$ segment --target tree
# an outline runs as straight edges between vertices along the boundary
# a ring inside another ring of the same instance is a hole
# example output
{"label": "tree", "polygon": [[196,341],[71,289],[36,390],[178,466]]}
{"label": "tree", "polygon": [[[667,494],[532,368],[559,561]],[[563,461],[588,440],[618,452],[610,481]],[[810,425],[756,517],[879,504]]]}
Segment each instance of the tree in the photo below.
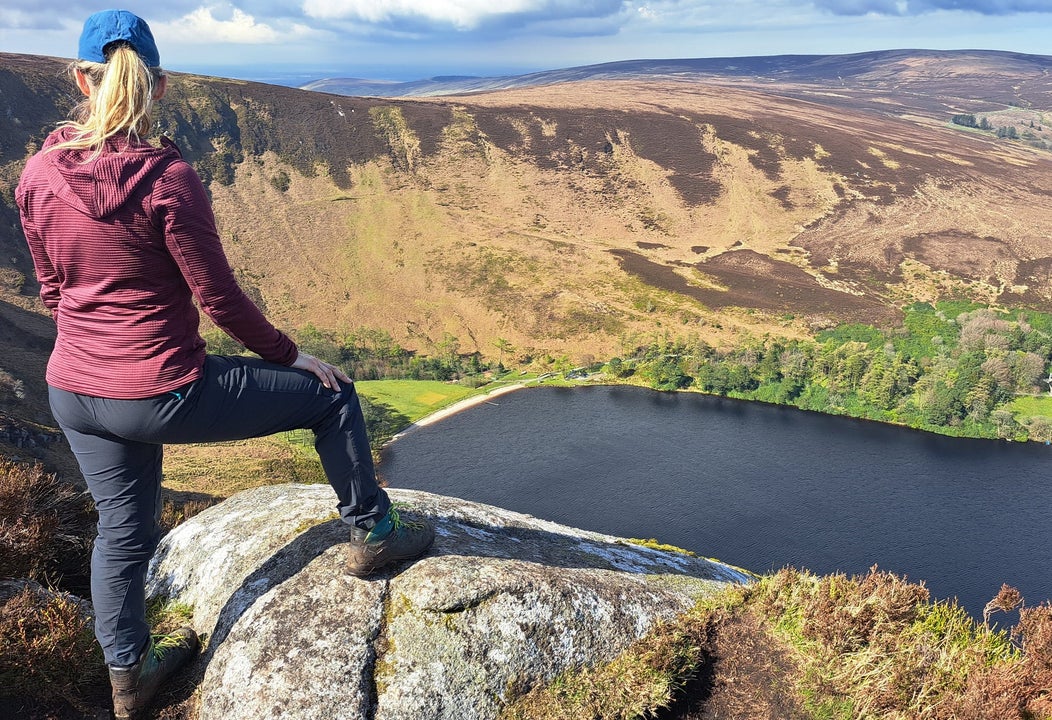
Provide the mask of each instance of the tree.
{"label": "tree", "polygon": [[958,400],[954,392],[954,388],[948,385],[941,379],[931,384],[918,398],[921,411],[924,421],[931,425],[938,426],[950,425],[952,421],[961,417],[963,406]]}
{"label": "tree", "polygon": [[985,375],[981,381],[972,387],[965,396],[964,402],[969,418],[977,422],[984,422],[989,416],[994,400],[993,381],[991,377]]}
{"label": "tree", "polygon": [[1045,364],[1044,358],[1032,352],[1017,352],[1012,355],[1012,367],[1016,390],[1023,392],[1030,392],[1039,385],[1044,374]]}
{"label": "tree", "polygon": [[841,391],[852,392],[856,390],[867,370],[874,353],[870,350],[866,344],[859,342],[848,342],[838,348],[834,356],[834,365],[832,369],[831,378],[836,389]]}
{"label": "tree", "polygon": [[748,368],[736,362],[726,360],[718,362],[703,363],[699,368],[695,384],[706,391],[718,394],[726,394],[733,391],[747,391],[756,389],[758,385],[750,373]]}
{"label": "tree", "polygon": [[1007,410],[999,409],[991,413],[991,419],[996,423],[998,437],[1004,439],[1014,436],[1017,425],[1013,414]]}
{"label": "tree", "polygon": [[498,368],[503,369],[502,359],[505,352],[511,353],[514,349],[513,345],[506,339],[498,336],[493,342],[493,346],[497,348],[499,352],[498,361]]}
{"label": "tree", "polygon": [[657,390],[677,390],[689,386],[693,379],[683,373],[676,358],[665,358],[647,363],[641,374],[648,379],[650,386]]}
{"label": "tree", "polygon": [[460,342],[457,337],[448,332],[444,332],[442,340],[435,342],[435,349],[440,357],[450,360],[457,358],[460,348]]}
{"label": "tree", "polygon": [[1052,442],[1052,421],[1043,416],[1036,416],[1030,418],[1027,428],[1030,439],[1042,442]]}
{"label": "tree", "polygon": [[342,345],[335,339],[335,334],[331,331],[323,331],[309,323],[294,334],[299,349],[326,362],[339,365],[343,359]]}
{"label": "tree", "polygon": [[801,349],[799,345],[794,344],[780,354],[778,359],[780,373],[784,379],[803,384],[807,378],[809,359],[807,354]]}

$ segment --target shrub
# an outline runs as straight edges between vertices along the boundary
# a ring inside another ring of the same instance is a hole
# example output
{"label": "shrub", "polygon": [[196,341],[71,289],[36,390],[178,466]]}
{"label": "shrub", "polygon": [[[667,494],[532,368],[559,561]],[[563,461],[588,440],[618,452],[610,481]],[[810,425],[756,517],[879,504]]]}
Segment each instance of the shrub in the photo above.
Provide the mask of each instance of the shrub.
{"label": "shrub", "polygon": [[[819,578],[788,568],[765,578],[749,591],[750,601],[780,629],[782,636],[799,649],[807,664],[804,693],[826,705],[850,700],[852,717],[946,720],[1033,720],[1052,717],[1052,607],[1045,605],[1020,611],[1020,622],[1010,635],[977,623],[956,603],[928,603],[925,588],[872,568],[867,576],[848,578],[840,574]],[[988,607],[988,611],[1010,609],[1021,601],[1016,590],[1005,586]]]}
{"label": "shrub", "polygon": [[276,175],[270,178],[270,183],[274,188],[280,192],[287,192],[291,185],[291,179],[288,173],[281,169]]}
{"label": "shrub", "polygon": [[45,472],[40,464],[26,464],[0,458],[0,576],[33,579],[57,584],[63,580],[74,585],[83,584],[88,572],[89,554],[96,518],[90,496],[53,474]]}
{"label": "shrub", "polygon": [[83,713],[105,704],[105,692],[109,691],[101,651],[93,636],[93,624],[75,599],[28,585],[0,602],[0,696],[14,701],[20,716],[54,717],[53,713],[68,714],[69,706]]}

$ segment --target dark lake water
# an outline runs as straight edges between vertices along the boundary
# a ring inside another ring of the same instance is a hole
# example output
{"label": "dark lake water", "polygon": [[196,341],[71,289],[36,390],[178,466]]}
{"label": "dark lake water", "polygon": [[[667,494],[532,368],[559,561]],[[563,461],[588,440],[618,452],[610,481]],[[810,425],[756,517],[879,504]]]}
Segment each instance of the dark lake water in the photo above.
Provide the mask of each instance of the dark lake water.
{"label": "dark lake water", "polygon": [[1006,582],[1020,589],[1029,606],[1052,597],[1052,446],[949,438],[885,425],[694,394],[670,394],[629,387],[531,388],[510,393],[409,433],[386,448],[380,470],[391,486],[414,488],[495,505],[577,527],[621,536],[654,538],[761,573],[789,565],[819,573],[863,574],[873,565],[926,584],[935,599],[957,598],[972,615],[981,618],[982,608]]}

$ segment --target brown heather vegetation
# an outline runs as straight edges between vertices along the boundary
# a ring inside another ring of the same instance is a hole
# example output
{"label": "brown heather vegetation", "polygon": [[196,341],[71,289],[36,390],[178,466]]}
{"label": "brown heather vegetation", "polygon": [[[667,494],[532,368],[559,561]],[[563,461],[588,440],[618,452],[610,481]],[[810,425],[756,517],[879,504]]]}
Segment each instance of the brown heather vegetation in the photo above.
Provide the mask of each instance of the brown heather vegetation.
{"label": "brown heather vegetation", "polygon": [[90,497],[69,482],[43,470],[39,464],[22,464],[0,457],[0,577],[29,578],[43,582],[85,589],[88,571],[87,554],[94,531],[95,516]]}
{"label": "brown heather vegetation", "polygon": [[69,719],[95,717],[96,710],[107,703],[109,691],[101,650],[95,640],[90,619],[73,599],[56,594],[47,594],[28,587],[10,595],[0,592],[0,713],[3,717],[30,720],[49,718]]}
{"label": "brown heather vegetation", "polygon": [[535,720],[589,718],[619,720],[648,717],[664,720],[798,720],[802,719],[989,720],[1043,720],[1052,717],[1052,609],[1047,604],[1022,610],[1020,622],[1010,633],[975,624],[956,604],[929,603],[926,588],[873,568],[868,575],[815,577],[789,568],[761,579],[757,584],[729,592],[651,633],[609,664],[572,673],[546,686],[534,689],[504,712],[506,720]]}

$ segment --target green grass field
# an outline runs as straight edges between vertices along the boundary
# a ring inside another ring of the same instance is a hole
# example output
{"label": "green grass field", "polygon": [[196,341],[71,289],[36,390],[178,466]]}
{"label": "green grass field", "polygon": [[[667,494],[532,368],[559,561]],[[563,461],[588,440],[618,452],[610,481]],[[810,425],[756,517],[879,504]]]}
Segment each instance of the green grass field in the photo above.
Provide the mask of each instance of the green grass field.
{"label": "green grass field", "polygon": [[1043,416],[1052,421],[1052,396],[1046,395],[1041,396],[1021,396],[1012,401],[1006,408],[1013,413],[1018,421],[1022,421],[1023,418]]}
{"label": "green grass field", "polygon": [[374,380],[372,381],[356,381],[355,385],[359,393],[372,401],[388,405],[414,422],[434,412],[472,395],[485,391],[454,384],[437,381],[411,380]]}

